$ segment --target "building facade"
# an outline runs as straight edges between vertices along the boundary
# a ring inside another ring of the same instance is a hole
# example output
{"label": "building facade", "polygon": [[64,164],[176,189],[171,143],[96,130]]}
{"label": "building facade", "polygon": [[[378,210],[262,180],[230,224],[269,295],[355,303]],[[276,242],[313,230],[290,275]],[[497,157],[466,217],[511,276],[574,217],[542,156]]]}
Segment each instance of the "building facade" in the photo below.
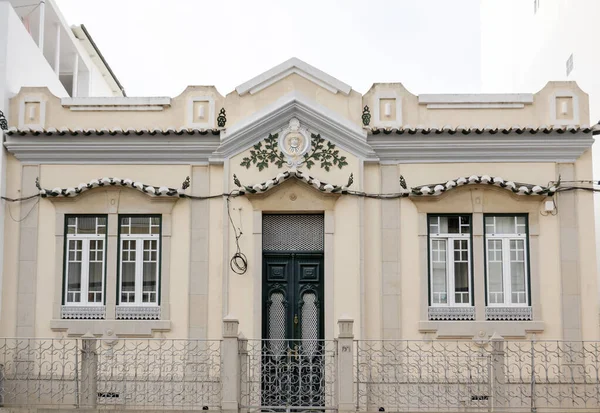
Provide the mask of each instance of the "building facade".
{"label": "building facade", "polygon": [[[223,97],[213,86],[191,86],[175,98],[58,98],[46,88],[24,87],[10,102],[9,128],[4,134],[7,159],[5,238],[3,295],[0,334],[5,337],[119,340],[222,340],[221,351],[238,351],[238,331],[251,340],[281,344],[290,354],[317,349],[315,342],[331,343],[337,338],[338,375],[374,342],[394,343],[396,354],[408,354],[407,340],[420,340],[428,346],[454,340],[453,355],[463,343],[480,343],[479,352],[491,344],[490,363],[499,366],[497,340],[582,342],[600,340],[595,247],[591,144],[598,127],[590,127],[588,97],[574,82],[551,82],[535,94],[469,95],[413,95],[399,83],[376,83],[364,96],[343,82],[295,58],[251,79]],[[264,358],[256,399],[244,406],[330,406],[305,395],[293,402],[267,398]],[[339,410],[358,409],[363,387],[355,386],[350,373],[348,381],[340,378],[335,399]],[[230,380],[222,382],[220,408],[233,411],[245,401],[226,397],[241,390]],[[329,386],[327,373],[320,373],[318,383],[298,387],[316,393]],[[376,402],[365,395],[368,408],[405,406],[398,401]],[[489,400],[477,392],[465,394],[472,403]],[[405,405],[419,405],[409,394]],[[464,358],[464,366],[476,359]]]}

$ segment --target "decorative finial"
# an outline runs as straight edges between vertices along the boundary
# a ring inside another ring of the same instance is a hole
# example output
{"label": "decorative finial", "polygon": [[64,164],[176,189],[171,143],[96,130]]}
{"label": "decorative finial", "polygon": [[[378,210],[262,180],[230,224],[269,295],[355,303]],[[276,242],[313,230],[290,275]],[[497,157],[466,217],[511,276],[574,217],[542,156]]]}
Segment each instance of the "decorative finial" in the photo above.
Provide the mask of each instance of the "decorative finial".
{"label": "decorative finial", "polygon": [[218,127],[225,127],[227,119],[226,118],[226,112],[224,108],[221,108],[219,114],[217,118],[217,121]]}
{"label": "decorative finial", "polygon": [[368,126],[370,124],[371,116],[369,107],[366,104],[363,110],[362,119],[362,121],[364,126]]}
{"label": "decorative finial", "polygon": [[0,109],[0,129],[3,130],[8,130],[8,123],[4,114]]}
{"label": "decorative finial", "polygon": [[191,181],[189,176],[188,175],[184,181],[183,181],[182,185],[182,189],[184,190],[188,188],[189,188],[190,184]]}
{"label": "decorative finial", "polygon": [[39,182],[39,177],[36,177],[35,182],[36,188],[41,191],[42,190],[41,186]]}
{"label": "decorative finial", "polygon": [[399,181],[401,188],[405,190],[407,189],[407,185],[404,177],[402,176],[404,175],[400,175]]}
{"label": "decorative finial", "polygon": [[240,181],[236,175],[235,173],[233,176],[234,180],[234,183],[236,186],[241,188],[241,186],[242,186]]}
{"label": "decorative finial", "polygon": [[348,180],[346,187],[350,187],[352,185],[353,181],[353,173],[351,173]]}

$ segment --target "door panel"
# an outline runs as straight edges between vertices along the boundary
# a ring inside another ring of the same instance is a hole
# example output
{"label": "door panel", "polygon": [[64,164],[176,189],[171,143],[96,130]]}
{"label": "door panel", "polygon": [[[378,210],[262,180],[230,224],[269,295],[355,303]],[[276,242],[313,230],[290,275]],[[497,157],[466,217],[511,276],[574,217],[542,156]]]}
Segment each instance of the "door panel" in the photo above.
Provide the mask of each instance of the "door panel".
{"label": "door panel", "polygon": [[263,338],[268,340],[263,347],[262,360],[262,405],[266,407],[291,406],[317,407],[324,405],[324,356],[323,345],[324,333],[323,288],[323,253],[265,253],[263,257]]}

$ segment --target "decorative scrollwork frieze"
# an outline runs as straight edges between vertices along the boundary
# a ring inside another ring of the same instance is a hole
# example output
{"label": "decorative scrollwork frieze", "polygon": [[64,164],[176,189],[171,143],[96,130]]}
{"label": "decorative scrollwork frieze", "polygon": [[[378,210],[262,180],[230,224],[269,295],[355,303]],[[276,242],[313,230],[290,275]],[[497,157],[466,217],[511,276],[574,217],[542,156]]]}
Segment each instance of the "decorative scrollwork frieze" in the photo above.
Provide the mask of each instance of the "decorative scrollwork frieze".
{"label": "decorative scrollwork frieze", "polygon": [[61,306],[61,319],[105,319],[106,311],[105,306],[74,306],[71,305],[67,306]]}
{"label": "decorative scrollwork frieze", "polygon": [[491,321],[532,321],[532,307],[486,307],[486,320]]}
{"label": "decorative scrollwork frieze", "polygon": [[116,306],[116,318],[126,320],[156,320],[160,319],[161,311],[160,306]]}
{"label": "decorative scrollwork frieze", "polygon": [[475,319],[475,307],[472,306],[468,307],[429,307],[428,315],[429,320],[434,321],[470,321]]}

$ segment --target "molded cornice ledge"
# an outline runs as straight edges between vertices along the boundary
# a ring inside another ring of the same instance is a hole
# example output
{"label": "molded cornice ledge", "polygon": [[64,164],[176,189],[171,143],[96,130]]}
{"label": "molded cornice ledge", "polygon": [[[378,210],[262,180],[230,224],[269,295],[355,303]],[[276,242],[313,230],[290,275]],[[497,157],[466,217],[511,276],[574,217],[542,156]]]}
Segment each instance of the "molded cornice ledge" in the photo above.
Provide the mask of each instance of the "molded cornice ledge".
{"label": "molded cornice ledge", "polygon": [[23,163],[70,164],[206,164],[214,151],[219,145],[219,135],[206,135],[199,138],[194,135],[171,136],[167,137],[162,135],[150,136],[143,134],[139,136],[125,136],[121,133],[113,136],[105,134],[101,136],[67,136],[38,134],[38,136],[9,134],[5,134],[5,140],[4,144],[7,150]]}
{"label": "molded cornice ledge", "polygon": [[504,134],[462,134],[407,134],[399,135],[392,133],[388,135],[383,134],[369,135],[368,142],[374,150],[382,163],[428,163],[453,162],[575,162],[583,153],[591,147],[594,141],[592,134],[583,132],[570,134],[553,133],[519,134],[515,132]]}
{"label": "molded cornice ledge", "polygon": [[76,98],[61,98],[61,103],[63,107],[67,107],[72,111],[162,111],[163,109],[171,106],[171,98],[167,97],[78,97]]}
{"label": "molded cornice ledge", "polygon": [[373,149],[367,142],[367,134],[362,128],[328,108],[308,98],[297,91],[293,91],[257,112],[253,116],[238,122],[222,133],[222,143],[211,158],[211,162],[220,163],[229,158],[248,149],[258,141],[262,140],[270,133],[276,133],[287,127],[290,119],[295,117],[312,132],[320,134],[324,138],[331,141],[341,148],[367,161],[377,161],[378,158]]}

